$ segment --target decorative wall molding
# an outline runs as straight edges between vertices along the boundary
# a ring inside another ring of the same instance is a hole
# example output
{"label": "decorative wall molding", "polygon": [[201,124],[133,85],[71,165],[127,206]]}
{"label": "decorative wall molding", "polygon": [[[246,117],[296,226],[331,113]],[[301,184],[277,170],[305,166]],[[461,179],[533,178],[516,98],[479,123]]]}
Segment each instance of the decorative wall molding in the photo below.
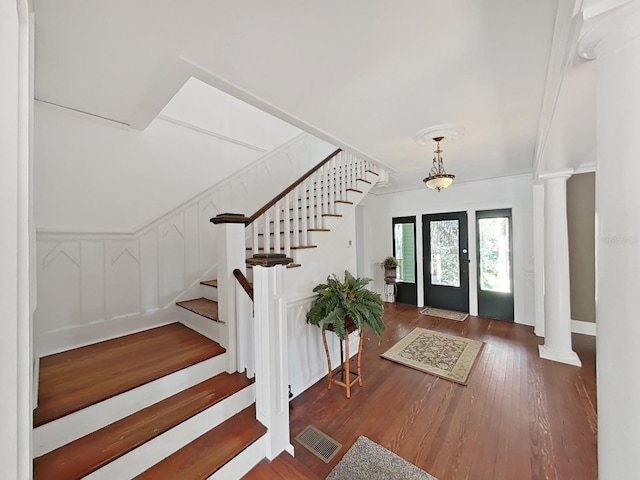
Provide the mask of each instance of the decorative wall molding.
{"label": "decorative wall molding", "polygon": [[208,129],[203,128],[193,124],[179,120],[164,114],[160,114],[155,118],[177,125],[211,136],[230,143],[263,153],[268,151],[264,148],[230,137],[226,136]]}
{"label": "decorative wall molding", "polygon": [[[133,231],[103,232],[50,230],[37,232],[37,258],[38,304],[34,324],[37,352],[43,355],[135,331],[168,322],[163,311],[215,266],[216,237],[209,218],[226,211],[255,211],[336,148],[308,134],[303,134],[208,190]],[[137,325],[141,318],[145,318],[142,329]]]}

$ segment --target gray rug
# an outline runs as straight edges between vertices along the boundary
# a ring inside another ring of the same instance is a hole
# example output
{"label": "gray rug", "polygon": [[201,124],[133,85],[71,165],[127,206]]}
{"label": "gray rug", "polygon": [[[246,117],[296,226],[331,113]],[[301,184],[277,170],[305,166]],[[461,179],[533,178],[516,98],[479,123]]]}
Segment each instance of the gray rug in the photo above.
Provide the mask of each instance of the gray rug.
{"label": "gray rug", "polygon": [[361,435],[328,476],[326,480],[437,480],[436,478],[413,465],[392,452]]}

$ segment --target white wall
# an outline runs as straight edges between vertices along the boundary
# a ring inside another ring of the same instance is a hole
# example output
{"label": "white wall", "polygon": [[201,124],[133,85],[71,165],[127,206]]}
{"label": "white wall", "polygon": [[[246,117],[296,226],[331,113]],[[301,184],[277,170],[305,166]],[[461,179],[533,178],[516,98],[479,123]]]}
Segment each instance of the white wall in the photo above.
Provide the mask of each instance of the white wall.
{"label": "white wall", "polygon": [[[363,202],[364,232],[358,237],[367,239],[365,244],[357,247],[371,251],[365,266],[365,274],[374,279],[380,276],[378,263],[392,253],[392,218],[402,216],[416,216],[417,255],[418,261],[418,304],[423,306],[422,235],[421,215],[426,214],[460,211],[467,211],[469,220],[469,253],[471,261],[469,270],[470,314],[477,314],[476,246],[475,241],[475,211],[502,208],[512,208],[513,230],[513,242],[515,322],[530,325],[534,325],[534,315],[532,191],[532,183],[529,174],[467,183],[458,183],[439,193],[427,188],[383,195],[368,195]],[[374,284],[381,294],[382,282],[378,281]]]}
{"label": "white wall", "polygon": [[131,232],[245,167],[262,156],[263,152],[161,119],[155,119],[145,131],[138,131],[119,124],[36,101],[35,120],[35,220],[40,231],[51,230],[117,232]]}
{"label": "white wall", "polygon": [[177,320],[173,303],[190,287],[196,286],[203,276],[210,275],[216,261],[215,228],[209,221],[215,215],[233,210],[251,214],[336,148],[332,145],[305,134],[261,159],[249,167],[172,210],[132,233],[67,231],[39,232],[37,245],[38,301],[35,322],[38,353],[42,355],[151,327],[160,323]]}

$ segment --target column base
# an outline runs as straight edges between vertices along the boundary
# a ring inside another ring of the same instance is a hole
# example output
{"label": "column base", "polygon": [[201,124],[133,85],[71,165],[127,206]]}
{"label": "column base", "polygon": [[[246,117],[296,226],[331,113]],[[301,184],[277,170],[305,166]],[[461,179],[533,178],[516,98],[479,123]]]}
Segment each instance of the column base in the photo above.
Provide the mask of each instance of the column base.
{"label": "column base", "polygon": [[550,349],[544,345],[539,345],[539,354],[540,358],[576,366],[581,367],[582,365],[581,361],[575,352],[571,350],[567,352],[561,352],[555,351]]}

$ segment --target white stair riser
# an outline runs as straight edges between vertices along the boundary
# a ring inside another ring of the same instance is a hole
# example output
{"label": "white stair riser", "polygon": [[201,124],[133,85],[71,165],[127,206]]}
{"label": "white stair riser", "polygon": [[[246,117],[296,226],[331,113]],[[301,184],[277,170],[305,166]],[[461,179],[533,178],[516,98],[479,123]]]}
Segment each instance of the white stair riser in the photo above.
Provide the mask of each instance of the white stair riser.
{"label": "white stair riser", "polygon": [[226,464],[212,476],[208,477],[208,480],[224,480],[237,479],[241,478],[245,475],[266,456],[266,442],[265,435],[258,439]]}
{"label": "white stair riser", "polygon": [[218,289],[215,287],[200,284],[200,296],[209,299],[209,300],[218,301]]}
{"label": "white stair riser", "polygon": [[223,344],[225,336],[224,333],[225,325],[181,307],[175,306],[180,311],[177,315],[181,323],[204,336],[218,343],[222,346],[226,348]]}
{"label": "white stair riser", "polygon": [[[240,391],[146,443],[84,478],[94,480],[108,480],[130,478],[138,475],[173,453],[255,402],[255,390],[253,384]],[[229,478],[240,478],[238,477],[225,477]]]}
{"label": "white stair riser", "polygon": [[110,424],[216,375],[224,371],[226,366],[226,353],[225,353],[178,371],[116,396],[36,428],[33,433],[33,456],[37,457]]}

